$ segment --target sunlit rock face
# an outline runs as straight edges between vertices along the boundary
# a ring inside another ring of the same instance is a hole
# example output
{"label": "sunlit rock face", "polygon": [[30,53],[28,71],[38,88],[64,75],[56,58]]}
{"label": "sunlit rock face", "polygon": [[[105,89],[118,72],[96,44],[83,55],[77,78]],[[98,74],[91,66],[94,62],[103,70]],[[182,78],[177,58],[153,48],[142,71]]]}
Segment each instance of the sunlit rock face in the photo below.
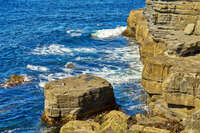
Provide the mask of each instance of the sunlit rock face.
{"label": "sunlit rock face", "polygon": [[199,80],[200,74],[200,37],[199,32],[200,10],[200,0],[147,0],[146,2],[146,8],[135,11],[136,10],[131,11],[127,22],[128,27],[124,34],[124,35],[128,35],[136,38],[141,45],[140,48],[141,59],[144,65],[142,77],[142,83],[144,88],[148,94],[147,101],[153,111],[161,114],[163,109],[163,115],[170,114],[165,111],[170,112],[182,120],[187,118],[200,109],[200,84]]}
{"label": "sunlit rock face", "polygon": [[111,109],[114,109],[116,106],[113,90],[113,88],[109,82],[99,77],[98,77],[91,75],[78,75],[80,76],[71,77],[54,81],[50,82],[45,85],[44,96],[45,94],[45,108],[44,113],[42,119],[46,124],[52,125],[61,124],[71,120],[81,119],[84,118],[89,117],[94,114],[97,113]]}

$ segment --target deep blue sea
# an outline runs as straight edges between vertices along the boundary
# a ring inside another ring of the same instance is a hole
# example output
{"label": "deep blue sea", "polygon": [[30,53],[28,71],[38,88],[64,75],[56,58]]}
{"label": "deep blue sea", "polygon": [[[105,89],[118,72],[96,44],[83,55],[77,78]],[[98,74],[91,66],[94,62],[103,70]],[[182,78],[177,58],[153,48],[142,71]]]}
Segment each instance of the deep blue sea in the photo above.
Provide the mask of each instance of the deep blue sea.
{"label": "deep blue sea", "polygon": [[[43,88],[46,82],[54,80],[84,73],[97,75],[106,79],[112,83],[117,103],[122,107],[122,111],[130,115],[136,114],[146,108],[141,101],[144,95],[140,86],[142,66],[139,55],[138,44],[133,40],[120,36],[121,32],[125,29],[127,17],[132,9],[141,8],[145,6],[145,0],[0,0],[0,83],[5,82],[13,74],[25,75],[31,77],[34,81],[15,87],[6,89],[0,87],[0,132],[5,133],[46,133],[50,130],[39,121],[44,107],[44,99]],[[75,70],[68,69],[65,65],[71,62],[76,66]]]}

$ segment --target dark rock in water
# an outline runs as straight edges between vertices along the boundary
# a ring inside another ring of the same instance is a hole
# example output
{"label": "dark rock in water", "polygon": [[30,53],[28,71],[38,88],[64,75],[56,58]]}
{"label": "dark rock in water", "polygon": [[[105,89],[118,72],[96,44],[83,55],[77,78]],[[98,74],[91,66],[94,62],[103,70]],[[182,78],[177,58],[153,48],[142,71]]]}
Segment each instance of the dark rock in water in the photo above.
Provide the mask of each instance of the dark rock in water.
{"label": "dark rock in water", "polygon": [[113,88],[109,82],[99,77],[98,77],[91,75],[81,75],[79,76],[71,77],[54,81],[50,82],[45,85],[44,96],[45,94],[45,108],[44,113],[42,119],[42,121],[49,125],[53,125],[62,124],[67,122],[71,120],[75,120],[84,118],[89,117],[92,115],[100,112],[114,109],[116,106],[113,90]]}
{"label": "dark rock in water", "polygon": [[67,63],[66,66],[65,64],[66,68],[72,69],[76,69],[76,66],[71,62]]}
{"label": "dark rock in water", "polygon": [[9,78],[9,80],[2,84],[1,83],[1,87],[6,88],[17,86],[26,82],[29,82],[30,81],[27,76],[20,76],[15,74],[13,75]]}

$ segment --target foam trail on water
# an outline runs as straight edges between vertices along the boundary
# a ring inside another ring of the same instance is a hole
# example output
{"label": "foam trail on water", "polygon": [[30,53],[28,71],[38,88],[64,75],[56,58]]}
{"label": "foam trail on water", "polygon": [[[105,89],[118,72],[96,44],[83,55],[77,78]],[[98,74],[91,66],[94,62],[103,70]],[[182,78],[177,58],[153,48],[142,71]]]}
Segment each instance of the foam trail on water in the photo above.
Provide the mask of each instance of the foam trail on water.
{"label": "foam trail on water", "polygon": [[40,74],[39,77],[40,78],[39,87],[42,87],[43,88],[47,82],[53,81],[59,79],[61,79],[72,76],[70,73],[53,73],[51,74]]}
{"label": "foam trail on water", "polygon": [[72,56],[78,52],[81,53],[95,53],[98,51],[94,48],[80,47],[74,48],[70,48],[63,46],[65,45],[56,44],[52,44],[48,46],[39,47],[35,48],[31,53],[31,54],[36,55],[67,55],[65,54],[70,55]]}
{"label": "foam trail on water", "polygon": [[126,28],[125,26],[120,26],[122,27],[117,27],[114,29],[105,29],[99,30],[94,33],[91,34],[92,36],[93,37],[101,39],[110,38],[116,37],[121,35],[122,33]]}
{"label": "foam trail on water", "polygon": [[70,54],[73,54],[71,53],[72,51],[72,50],[68,48],[67,49],[64,45],[54,44],[49,45],[51,46],[47,46],[41,47],[43,48],[38,47],[33,50],[32,54],[37,55],[63,55],[67,53]]}
{"label": "foam trail on water", "polygon": [[81,36],[84,31],[80,30],[67,30],[66,33],[71,35],[72,37],[76,37]]}
{"label": "foam trail on water", "polygon": [[75,48],[72,50],[78,52],[83,53],[96,53],[98,51],[94,48],[87,48],[81,47],[79,48]]}
{"label": "foam trail on water", "polygon": [[36,71],[41,71],[45,72],[49,70],[47,67],[41,66],[36,66],[28,64],[27,67],[28,69]]}

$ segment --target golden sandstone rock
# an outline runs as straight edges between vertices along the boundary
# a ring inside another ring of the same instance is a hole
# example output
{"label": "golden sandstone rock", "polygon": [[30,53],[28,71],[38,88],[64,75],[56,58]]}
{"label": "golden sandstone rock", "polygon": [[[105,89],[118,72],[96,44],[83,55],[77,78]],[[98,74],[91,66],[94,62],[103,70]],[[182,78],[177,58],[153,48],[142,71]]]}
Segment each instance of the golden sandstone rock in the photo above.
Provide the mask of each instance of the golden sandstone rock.
{"label": "golden sandstone rock", "polygon": [[111,111],[111,112],[105,115],[103,119],[104,122],[102,123],[100,132],[103,133],[126,133],[128,129],[128,126],[127,121],[129,118],[130,117],[121,112],[117,111]]}
{"label": "golden sandstone rock", "polygon": [[100,126],[99,124],[95,122],[85,121],[81,121],[75,120],[77,121],[71,121],[66,124],[60,129],[60,133],[97,133],[98,130],[99,132]]}
{"label": "golden sandstone rock", "polygon": [[45,94],[45,108],[44,113],[42,119],[46,124],[52,125],[61,124],[71,120],[86,118],[96,113],[97,113],[108,110],[114,109],[116,106],[113,90],[113,89],[110,83],[103,79],[102,78],[91,75],[78,75],[80,76],[71,77],[54,81],[50,82],[45,85],[44,96]]}
{"label": "golden sandstone rock", "polygon": [[[140,49],[141,59],[144,65],[142,77],[142,84],[148,95],[148,103],[152,108],[154,112],[170,117],[176,116],[182,120],[188,119],[191,115],[200,110],[200,83],[199,79],[200,69],[200,38],[199,34],[200,8],[200,1],[196,0],[179,0],[175,1],[167,0],[146,0],[146,7],[137,11],[135,10],[131,11],[127,23],[128,27],[125,33],[129,32],[141,44]],[[192,126],[187,129],[188,133],[192,132]]]}

